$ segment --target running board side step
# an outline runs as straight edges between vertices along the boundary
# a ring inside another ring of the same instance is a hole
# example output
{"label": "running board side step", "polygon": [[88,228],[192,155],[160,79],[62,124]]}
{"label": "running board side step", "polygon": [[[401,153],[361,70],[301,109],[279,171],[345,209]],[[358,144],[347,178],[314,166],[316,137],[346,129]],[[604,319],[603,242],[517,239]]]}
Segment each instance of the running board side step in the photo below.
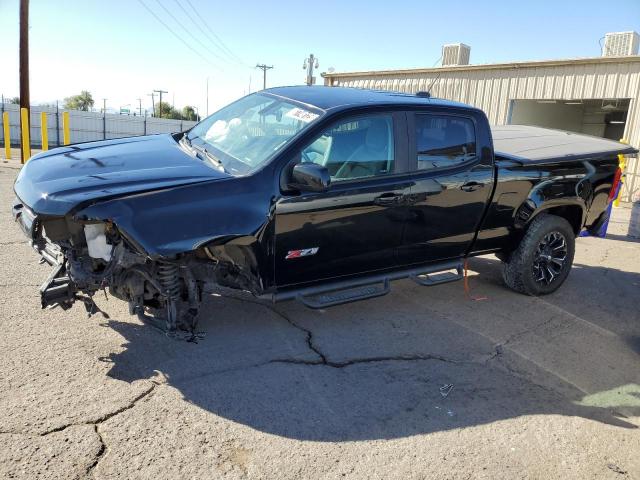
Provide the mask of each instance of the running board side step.
{"label": "running board side step", "polygon": [[423,286],[432,286],[455,281],[462,280],[464,277],[464,271],[462,263],[453,268],[448,270],[456,269],[456,273],[449,271],[445,271],[429,274],[430,273],[425,273],[418,275],[412,275],[408,277],[416,283]]}
{"label": "running board side step", "polygon": [[[331,282],[319,285],[287,290],[271,294],[264,294],[259,297],[275,303],[294,299],[313,309],[321,309],[329,307],[382,296],[390,293],[390,282],[407,278],[422,286],[432,286],[463,279],[463,266],[460,259],[452,261],[414,268],[370,275],[365,277]],[[455,273],[450,271],[455,269]]]}
{"label": "running board side step", "polygon": [[383,296],[390,292],[390,281],[387,279],[377,283],[330,291],[307,296],[300,295],[295,298],[306,306],[313,309],[320,309],[352,302]]}

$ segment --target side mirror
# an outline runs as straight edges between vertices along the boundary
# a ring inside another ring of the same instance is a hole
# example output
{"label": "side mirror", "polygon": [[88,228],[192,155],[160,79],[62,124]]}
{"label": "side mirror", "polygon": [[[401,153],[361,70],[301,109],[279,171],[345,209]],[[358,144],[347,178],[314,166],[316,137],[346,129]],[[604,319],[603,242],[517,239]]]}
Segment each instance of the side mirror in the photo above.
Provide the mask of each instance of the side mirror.
{"label": "side mirror", "polygon": [[327,191],[331,182],[330,174],[326,167],[310,162],[296,164],[293,168],[291,175],[291,179],[288,184],[289,188],[302,191],[321,192]]}

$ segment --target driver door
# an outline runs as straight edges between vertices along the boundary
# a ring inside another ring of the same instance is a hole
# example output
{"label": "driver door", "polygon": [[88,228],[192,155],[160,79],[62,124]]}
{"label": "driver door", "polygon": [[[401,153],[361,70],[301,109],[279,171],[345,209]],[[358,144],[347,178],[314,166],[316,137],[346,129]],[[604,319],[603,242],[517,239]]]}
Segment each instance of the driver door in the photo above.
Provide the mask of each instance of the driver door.
{"label": "driver door", "polygon": [[402,199],[410,192],[410,181],[397,175],[406,171],[408,162],[406,120],[404,113],[384,112],[349,117],[335,122],[299,152],[300,161],[317,163],[328,168],[332,181],[327,192],[295,192],[283,196],[276,205],[275,236],[275,260],[276,286],[284,287],[396,267],[396,251],[401,244],[405,210],[402,206]]}

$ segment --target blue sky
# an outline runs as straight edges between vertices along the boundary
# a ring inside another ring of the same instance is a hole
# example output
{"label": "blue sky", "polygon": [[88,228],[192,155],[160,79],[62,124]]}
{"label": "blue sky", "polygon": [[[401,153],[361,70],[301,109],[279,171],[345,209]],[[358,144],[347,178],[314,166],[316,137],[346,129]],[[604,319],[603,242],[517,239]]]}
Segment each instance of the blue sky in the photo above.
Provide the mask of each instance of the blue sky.
{"label": "blue sky", "polygon": [[[596,1],[546,1],[524,2],[459,0],[450,2],[413,0],[379,1],[344,0],[292,1],[121,0],[100,1],[84,0],[31,0],[31,97],[33,102],[51,102],[88,89],[100,105],[105,97],[110,108],[128,105],[137,106],[137,98],[143,98],[143,107],[150,108],[151,98],[146,95],[155,88],[169,91],[168,100],[179,106],[194,104],[205,112],[205,84],[209,76],[209,112],[238,97],[261,86],[261,73],[252,67],[258,62],[276,66],[268,72],[268,86],[298,84],[304,81],[303,60],[311,52],[319,58],[320,70],[352,71],[432,66],[440,58],[442,44],[460,42],[471,45],[471,63],[599,56],[598,41],[606,32],[640,30],[640,0]],[[0,59],[1,63],[0,94],[18,96],[18,0],[0,0]],[[221,61],[218,57],[229,58],[192,23],[198,20],[189,5],[189,1],[211,29],[240,61]],[[144,8],[143,3],[165,22],[199,54],[189,49]],[[186,33],[177,22],[188,28],[193,37]],[[176,18],[171,18],[162,5]]]}

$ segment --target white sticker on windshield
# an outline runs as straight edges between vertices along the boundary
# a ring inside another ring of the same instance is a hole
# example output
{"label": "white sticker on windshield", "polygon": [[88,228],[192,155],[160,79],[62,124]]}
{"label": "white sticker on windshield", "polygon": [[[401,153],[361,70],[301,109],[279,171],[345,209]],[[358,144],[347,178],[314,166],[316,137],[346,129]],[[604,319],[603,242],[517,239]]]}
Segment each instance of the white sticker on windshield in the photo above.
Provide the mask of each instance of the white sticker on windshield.
{"label": "white sticker on windshield", "polygon": [[296,107],[287,112],[286,116],[298,120],[308,123],[316,119],[319,115],[303,109]]}

